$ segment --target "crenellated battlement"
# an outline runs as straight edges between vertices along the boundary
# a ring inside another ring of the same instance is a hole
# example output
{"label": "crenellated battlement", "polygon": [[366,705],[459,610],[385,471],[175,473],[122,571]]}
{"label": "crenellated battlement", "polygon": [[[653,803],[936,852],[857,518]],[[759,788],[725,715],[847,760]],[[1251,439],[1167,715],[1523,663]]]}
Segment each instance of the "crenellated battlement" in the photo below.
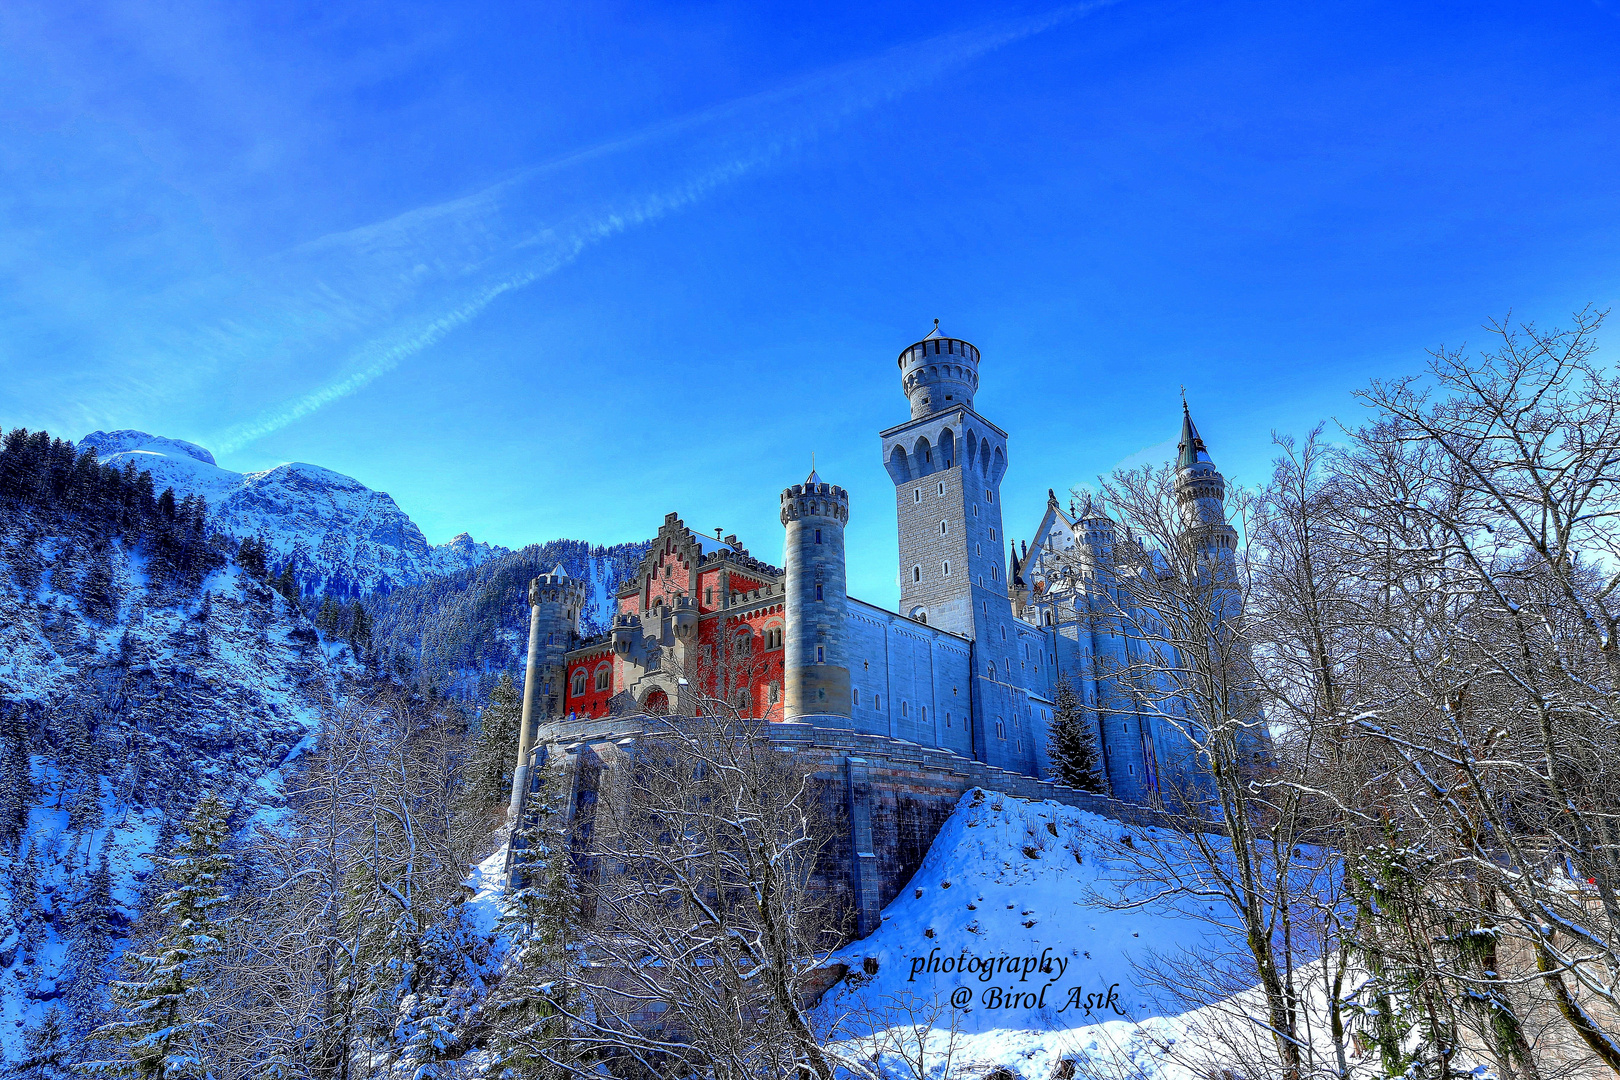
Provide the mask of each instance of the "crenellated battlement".
{"label": "crenellated battlement", "polygon": [[974,395],[979,383],[979,349],[964,340],[937,335],[937,321],[935,333],[903,350],[898,358],[903,390],[911,404],[913,420],[962,406],[972,408]]}
{"label": "crenellated battlement", "polygon": [[849,497],[847,491],[840,486],[823,483],[794,484],[781,493],[781,523],[786,526],[790,521],[819,517],[828,518],[842,525],[847,523],[849,516]]}

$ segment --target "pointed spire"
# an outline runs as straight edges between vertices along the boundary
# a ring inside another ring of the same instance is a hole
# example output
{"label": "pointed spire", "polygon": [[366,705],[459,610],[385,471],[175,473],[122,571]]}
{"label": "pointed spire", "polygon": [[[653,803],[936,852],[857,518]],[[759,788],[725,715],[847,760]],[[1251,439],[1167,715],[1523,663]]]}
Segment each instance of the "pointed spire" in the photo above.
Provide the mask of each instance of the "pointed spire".
{"label": "pointed spire", "polygon": [[1191,419],[1183,389],[1183,425],[1179,444],[1177,465],[1181,468],[1188,468],[1200,463],[1212,463],[1204,443]]}
{"label": "pointed spire", "polygon": [[927,340],[943,336],[939,326],[940,320],[937,318],[933,320],[934,325],[932,330],[927,334],[923,340]]}
{"label": "pointed spire", "polygon": [[820,483],[815,464],[815,454],[812,450],[812,469],[804,484],[808,486]]}
{"label": "pointed spire", "polygon": [[569,576],[561,563],[558,563],[551,572],[551,576],[561,579]]}

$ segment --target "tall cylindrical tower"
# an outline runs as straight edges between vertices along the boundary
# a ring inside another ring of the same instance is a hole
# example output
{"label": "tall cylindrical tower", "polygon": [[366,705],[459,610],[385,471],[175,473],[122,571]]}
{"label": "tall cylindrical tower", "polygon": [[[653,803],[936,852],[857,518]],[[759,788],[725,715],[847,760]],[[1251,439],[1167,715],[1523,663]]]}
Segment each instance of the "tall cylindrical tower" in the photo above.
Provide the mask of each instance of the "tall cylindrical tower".
{"label": "tall cylindrical tower", "polygon": [[514,821],[521,811],[523,797],[527,788],[528,768],[539,717],[550,715],[559,696],[565,672],[565,654],[577,642],[579,620],[586,596],[586,582],[570,577],[559,563],[551,573],[539,575],[530,581],[528,598],[531,606],[531,619],[519,736],[519,744],[509,814]]}
{"label": "tall cylindrical tower", "polygon": [[781,520],[786,530],[784,563],[786,600],[784,695],[784,717],[790,720],[821,715],[848,717],[851,713],[850,678],[846,648],[847,603],[844,530],[848,520],[848,494],[843,488],[821,482],[813,471],[804,484],[791,486],[781,494]]}

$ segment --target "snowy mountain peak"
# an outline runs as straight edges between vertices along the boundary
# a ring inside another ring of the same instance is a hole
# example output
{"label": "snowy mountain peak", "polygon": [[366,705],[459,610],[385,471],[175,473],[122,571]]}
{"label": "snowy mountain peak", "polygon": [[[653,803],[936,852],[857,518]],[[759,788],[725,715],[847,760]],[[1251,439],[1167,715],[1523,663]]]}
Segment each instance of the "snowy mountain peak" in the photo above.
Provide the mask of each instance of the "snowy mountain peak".
{"label": "snowy mountain peak", "polygon": [[136,430],[125,429],[111,432],[95,431],[80,440],[80,447],[94,447],[103,462],[112,455],[132,451],[141,451],[146,453],[172,456],[177,455],[189,457],[206,465],[215,466],[217,462],[210,451],[196,444],[187,441],[163,437]]}
{"label": "snowy mountain peak", "polygon": [[464,533],[447,544],[432,548],[419,527],[386,493],[374,490],[354,478],[311,463],[293,462],[246,474],[220,468],[209,450],[192,443],[132,430],[90,433],[80,445],[95,447],[101,460],[118,468],[131,461],[139,469],[151,472],[156,490],[172,487],[179,496],[198,494],[208,501],[213,526],[235,537],[260,536],[268,543],[274,568],[290,562],[307,594],[330,592],[350,596],[476,566],[508,549],[477,542]]}

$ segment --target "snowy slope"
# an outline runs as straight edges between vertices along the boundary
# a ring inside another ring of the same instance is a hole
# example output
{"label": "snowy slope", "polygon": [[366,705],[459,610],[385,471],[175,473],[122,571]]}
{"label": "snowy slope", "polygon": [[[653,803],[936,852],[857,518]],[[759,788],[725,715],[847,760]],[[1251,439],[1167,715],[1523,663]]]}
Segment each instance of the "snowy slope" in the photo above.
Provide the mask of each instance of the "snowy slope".
{"label": "snowy slope", "polygon": [[1154,1018],[1153,993],[1133,963],[1151,955],[1209,946],[1224,933],[1212,911],[1158,904],[1129,911],[1111,910],[1093,901],[1095,895],[1120,895],[1103,838],[1117,839],[1132,827],[1051,802],[1036,804],[976,789],[965,794],[910,883],[884,913],[881,929],[834,956],[857,975],[827,994],[817,1010],[821,1024],[868,1060],[874,1051],[894,1057],[922,1033],[934,1066],[944,1065],[948,1052],[964,1075],[981,1076],[997,1065],[1022,1078],[1047,1080],[1064,1058],[1138,1077],[1181,1078],[1170,1052],[1181,1025]]}
{"label": "snowy slope", "polygon": [[152,473],[157,491],[172,486],[178,495],[200,494],[209,501],[213,526],[237,537],[260,535],[269,543],[276,568],[291,558],[307,593],[360,594],[474,566],[507,550],[475,541],[464,532],[445,545],[430,546],[421,530],[386,493],[372,490],[355,479],[315,465],[291,462],[266,471],[243,474],[220,468],[209,451],[194,444],[137,431],[91,432],[79,445],[96,449],[101,461],[121,467],[128,461]]}
{"label": "snowy slope", "polygon": [[[28,519],[0,520],[0,711],[8,740],[23,732],[28,741],[31,775],[19,795],[26,815],[15,852],[0,846],[0,1045],[52,1003],[83,1024],[104,984],[99,968],[116,955],[141,904],[141,880],[151,870],[150,858],[201,792],[216,791],[227,801],[237,828],[274,815],[284,803],[283,776],[318,723],[323,702],[340,693],[357,667],[344,646],[322,646],[309,622],[281,597],[229,566],[205,579],[200,590],[178,593],[151,585],[141,555],[114,541],[109,554],[119,601],[116,616],[103,622],[87,616],[75,594],[88,544],[59,537],[40,537]],[[98,933],[86,911],[95,906],[94,876],[105,856],[109,882],[107,933]]]}

